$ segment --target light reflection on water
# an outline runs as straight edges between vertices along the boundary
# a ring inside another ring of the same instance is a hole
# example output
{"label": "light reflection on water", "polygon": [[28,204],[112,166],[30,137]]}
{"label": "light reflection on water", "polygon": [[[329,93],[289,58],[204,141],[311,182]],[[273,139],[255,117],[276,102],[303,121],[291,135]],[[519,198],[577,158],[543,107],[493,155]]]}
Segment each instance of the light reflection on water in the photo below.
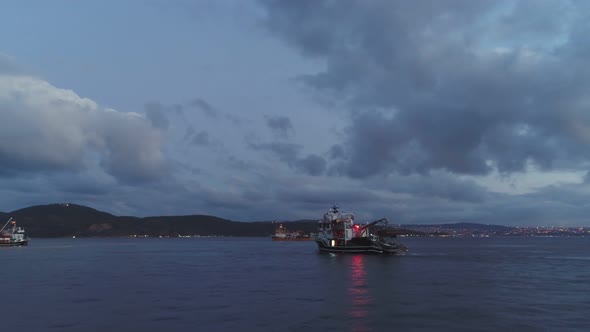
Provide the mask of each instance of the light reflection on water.
{"label": "light reflection on water", "polygon": [[353,320],[352,330],[360,332],[370,331],[366,324],[370,308],[375,299],[370,295],[367,282],[367,272],[365,266],[365,257],[362,255],[356,255],[351,258],[351,285],[348,290],[349,295],[351,299],[351,304],[349,315]]}

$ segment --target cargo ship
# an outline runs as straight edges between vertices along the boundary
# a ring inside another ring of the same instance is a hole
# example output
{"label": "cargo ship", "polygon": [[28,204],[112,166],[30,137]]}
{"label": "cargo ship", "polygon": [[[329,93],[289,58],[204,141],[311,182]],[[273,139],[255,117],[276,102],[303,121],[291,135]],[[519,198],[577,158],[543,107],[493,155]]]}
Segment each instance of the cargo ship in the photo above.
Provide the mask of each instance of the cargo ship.
{"label": "cargo ship", "polygon": [[365,224],[361,224],[355,223],[355,216],[351,213],[341,213],[335,204],[323,217],[318,223],[319,227],[316,242],[320,252],[338,253],[373,254],[381,254],[404,255],[408,250],[405,245],[395,242],[395,233],[388,226],[388,221],[384,218]]}
{"label": "cargo ship", "polygon": [[0,246],[24,246],[28,245],[29,238],[26,237],[25,230],[21,227],[16,227],[16,221],[10,218],[4,225],[0,230]]}
{"label": "cargo ship", "polygon": [[286,227],[281,224],[280,224],[276,231],[274,235],[271,236],[272,240],[275,241],[308,241],[313,240],[313,237],[304,233],[300,231],[292,232],[288,231]]}

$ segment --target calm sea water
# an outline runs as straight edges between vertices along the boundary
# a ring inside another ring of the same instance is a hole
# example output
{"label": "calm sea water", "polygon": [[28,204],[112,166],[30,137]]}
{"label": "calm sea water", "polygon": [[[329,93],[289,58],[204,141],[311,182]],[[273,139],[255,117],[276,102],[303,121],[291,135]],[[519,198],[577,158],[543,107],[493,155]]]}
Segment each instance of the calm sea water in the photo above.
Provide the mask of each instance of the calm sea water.
{"label": "calm sea water", "polygon": [[1,331],[356,331],[397,331],[420,330],[447,331],[520,331],[587,330],[590,326],[590,238],[427,238],[401,239],[411,250],[405,257],[318,254],[314,242],[273,242],[266,238],[180,238],[169,239],[33,239],[29,247],[0,249],[2,293],[0,297]]}

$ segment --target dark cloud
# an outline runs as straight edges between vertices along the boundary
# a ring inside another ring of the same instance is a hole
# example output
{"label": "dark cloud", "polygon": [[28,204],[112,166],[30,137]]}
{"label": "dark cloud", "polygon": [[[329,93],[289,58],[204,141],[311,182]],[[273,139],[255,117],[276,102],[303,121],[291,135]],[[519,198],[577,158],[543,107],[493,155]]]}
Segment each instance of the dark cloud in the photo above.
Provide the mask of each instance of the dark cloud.
{"label": "dark cloud", "polygon": [[285,116],[267,116],[266,119],[267,126],[271,129],[274,135],[279,138],[287,138],[294,130],[290,118]]}
{"label": "dark cloud", "polygon": [[326,167],[326,161],[323,157],[313,154],[307,155],[307,157],[297,160],[295,164],[298,169],[307,174],[314,176],[318,176],[324,174]]}
{"label": "dark cloud", "polygon": [[67,180],[56,183],[55,188],[61,192],[65,194],[71,194],[93,196],[105,195],[113,190],[114,184],[110,183],[106,184],[78,177],[76,177],[72,180]]}
{"label": "dark cloud", "polygon": [[159,133],[150,129],[145,120],[116,123],[121,119],[114,118],[112,119],[103,119],[102,128],[104,135],[103,143],[106,145],[108,153],[103,156],[101,163],[108,172],[123,182],[134,184],[152,181],[158,181],[164,178],[168,175],[168,169],[162,149],[161,137]]}
{"label": "dark cloud", "polygon": [[250,170],[253,166],[248,162],[244,160],[238,158],[234,156],[229,156],[226,160],[226,165],[233,169],[242,170]]}
{"label": "dark cloud", "polygon": [[227,209],[243,209],[247,208],[251,205],[250,196],[245,196],[240,193],[236,193],[228,191],[221,190],[203,189],[199,195],[199,197],[206,205],[214,208]]}
{"label": "dark cloud", "polygon": [[337,144],[334,144],[330,149],[328,154],[330,158],[335,159],[339,159],[345,157],[345,153],[344,149],[341,145]]}
{"label": "dark cloud", "polygon": [[188,106],[194,107],[198,109],[207,115],[214,118],[218,116],[218,111],[209,103],[205,100],[201,98],[197,98],[192,101],[188,103]]}
{"label": "dark cloud", "polygon": [[184,111],[184,106],[180,104],[172,104],[170,107],[171,110],[177,114],[178,114],[182,115]]}
{"label": "dark cloud", "polygon": [[149,102],[144,105],[144,109],[147,117],[155,128],[166,129],[169,127],[169,121],[165,114],[164,108],[161,103],[157,102]]}
{"label": "dark cloud", "polygon": [[299,156],[302,146],[296,144],[280,142],[271,142],[273,143],[254,144],[250,144],[250,147],[256,150],[268,151],[275,155],[279,160],[287,164],[292,168],[300,171],[300,172],[314,176],[318,176],[325,173],[327,161],[323,157],[313,154],[308,155],[302,158]]}
{"label": "dark cloud", "polygon": [[415,197],[444,199],[451,202],[483,203],[487,200],[493,197],[485,188],[471,180],[462,180],[453,175],[446,172],[434,171],[427,174],[417,175],[418,174],[404,176],[398,175],[391,175],[384,179],[375,179],[371,182],[373,188],[381,188],[389,191],[393,193],[409,194]]}
{"label": "dark cloud", "polygon": [[295,185],[287,188],[279,189],[277,190],[277,194],[280,201],[289,202],[300,204],[309,204],[309,206],[328,209],[333,204],[345,206],[345,209],[349,210],[351,206],[356,205],[379,201],[378,196],[370,190],[363,189],[355,190],[343,190],[326,187],[327,188],[318,188],[314,187],[310,188]]}
{"label": "dark cloud", "polygon": [[250,144],[250,147],[257,150],[263,150],[271,152],[281,161],[289,164],[293,164],[297,160],[299,152],[303,148],[300,145],[291,143],[273,142],[272,143],[254,144]]}
{"label": "dark cloud", "polygon": [[431,170],[447,170],[454,173],[479,175],[488,173],[495,168],[506,173],[524,170],[529,160],[543,169],[573,168],[590,159],[590,114],[587,110],[587,92],[590,87],[590,72],[584,60],[590,49],[586,34],[590,29],[585,19],[564,15],[583,10],[584,3],[572,2],[565,6],[558,2],[452,1],[262,1],[268,11],[267,24],[272,31],[308,56],[323,59],[326,67],[318,73],[301,77],[304,82],[318,91],[345,101],[354,110],[347,138],[342,144],[347,157],[337,168],[349,176],[361,178],[394,172],[424,174]]}
{"label": "dark cloud", "polygon": [[191,143],[195,145],[204,146],[210,145],[211,141],[209,135],[206,131],[201,131],[199,132],[194,134],[191,139]]}

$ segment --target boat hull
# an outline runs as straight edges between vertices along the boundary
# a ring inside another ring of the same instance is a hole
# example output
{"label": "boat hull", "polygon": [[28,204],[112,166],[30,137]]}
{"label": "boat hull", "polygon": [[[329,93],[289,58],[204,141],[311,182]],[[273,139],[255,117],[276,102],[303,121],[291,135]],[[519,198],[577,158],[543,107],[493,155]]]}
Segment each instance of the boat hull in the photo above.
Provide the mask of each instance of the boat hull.
{"label": "boat hull", "polygon": [[353,245],[349,244],[345,245],[333,246],[326,245],[323,241],[317,240],[316,242],[318,246],[320,252],[331,253],[341,253],[364,254],[375,254],[398,255],[402,255],[406,254],[407,250],[406,246],[401,245],[397,245],[393,246],[389,244],[383,243],[373,243],[369,245]]}
{"label": "boat hull", "polygon": [[0,240],[0,247],[18,246],[27,246],[28,244],[28,240],[23,240],[25,241],[6,242],[1,242]]}

